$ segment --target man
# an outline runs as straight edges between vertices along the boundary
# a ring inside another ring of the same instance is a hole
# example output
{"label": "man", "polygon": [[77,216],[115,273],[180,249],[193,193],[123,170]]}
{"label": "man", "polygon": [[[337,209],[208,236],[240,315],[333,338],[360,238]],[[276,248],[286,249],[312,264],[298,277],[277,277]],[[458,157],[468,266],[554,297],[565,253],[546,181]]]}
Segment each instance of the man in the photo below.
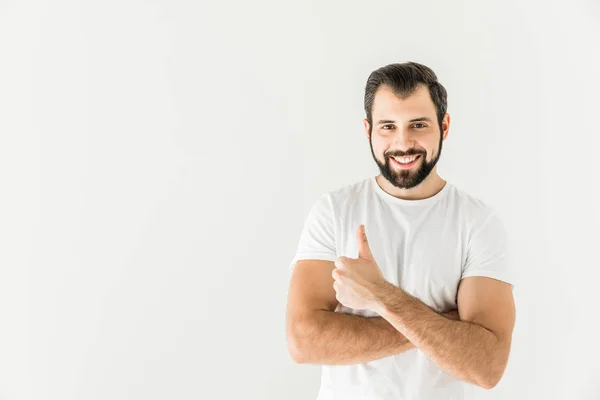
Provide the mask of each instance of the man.
{"label": "man", "polygon": [[292,267],[286,321],[288,347],[293,360],[298,363],[322,364],[321,384],[317,400],[346,399],[463,399],[467,388],[464,382],[490,389],[502,378],[509,357],[515,312],[507,255],[507,235],[502,222],[490,206],[442,179],[437,172],[437,165],[450,125],[446,91],[430,68],[418,63],[390,64],[371,73],[366,84],[364,102],[366,116],[364,124],[373,157],[380,170],[380,174],[323,194],[314,204],[305,222]]}

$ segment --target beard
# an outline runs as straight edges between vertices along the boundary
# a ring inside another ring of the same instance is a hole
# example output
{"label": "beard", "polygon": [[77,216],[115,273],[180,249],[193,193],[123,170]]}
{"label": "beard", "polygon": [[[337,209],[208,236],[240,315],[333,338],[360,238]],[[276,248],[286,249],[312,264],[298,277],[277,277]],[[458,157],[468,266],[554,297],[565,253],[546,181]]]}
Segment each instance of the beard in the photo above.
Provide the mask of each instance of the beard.
{"label": "beard", "polygon": [[[410,189],[419,185],[431,172],[437,163],[441,155],[443,138],[441,134],[437,154],[435,154],[431,161],[427,162],[427,152],[422,150],[411,149],[405,152],[396,152],[385,154],[385,163],[381,163],[376,157],[373,150],[371,138],[369,141],[373,158],[378,166],[383,177],[396,187],[402,189]],[[421,155],[417,161],[420,165],[416,170],[413,168],[403,170],[401,169],[397,170],[391,166],[391,156],[401,157],[402,156],[410,156],[412,155]]]}

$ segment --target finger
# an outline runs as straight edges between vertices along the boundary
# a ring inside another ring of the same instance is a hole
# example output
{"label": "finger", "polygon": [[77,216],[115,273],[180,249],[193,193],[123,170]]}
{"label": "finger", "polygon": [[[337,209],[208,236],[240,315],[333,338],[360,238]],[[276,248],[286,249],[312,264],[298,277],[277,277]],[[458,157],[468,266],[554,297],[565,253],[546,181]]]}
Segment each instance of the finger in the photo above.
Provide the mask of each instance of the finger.
{"label": "finger", "polygon": [[347,266],[347,258],[342,256],[343,257],[338,257],[334,263],[335,267],[341,269],[345,269]]}
{"label": "finger", "polygon": [[373,260],[373,256],[371,251],[365,231],[365,227],[361,224],[358,229],[356,235],[358,251],[358,257],[361,258],[369,259]]}
{"label": "finger", "polygon": [[339,278],[339,276],[337,268],[334,268],[332,271],[332,276],[334,280],[340,279]]}

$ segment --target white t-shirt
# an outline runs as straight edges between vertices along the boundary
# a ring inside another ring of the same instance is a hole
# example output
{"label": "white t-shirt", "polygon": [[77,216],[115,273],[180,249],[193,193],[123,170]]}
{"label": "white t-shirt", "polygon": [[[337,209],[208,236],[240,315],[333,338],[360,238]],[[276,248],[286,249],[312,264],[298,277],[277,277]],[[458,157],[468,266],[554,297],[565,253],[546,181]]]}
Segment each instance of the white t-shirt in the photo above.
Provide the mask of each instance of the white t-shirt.
{"label": "white t-shirt", "polygon": [[[507,257],[507,234],[501,221],[490,206],[447,182],[441,191],[429,198],[421,200],[405,200],[394,197],[383,190],[373,176],[321,195],[314,204],[305,221],[295,256],[290,266],[290,273],[298,259],[316,259],[334,261],[341,256],[357,258],[356,232],[360,224],[364,224],[371,251],[385,279],[413,295],[438,312],[444,312],[457,308],[457,291],[460,279],[471,276],[486,276],[513,284]],[[322,365],[321,384],[317,400],[340,400],[463,399],[472,386],[451,376],[440,368],[419,349],[415,348],[395,355],[360,364],[346,365]],[[355,310],[339,304],[335,311],[371,317],[379,315],[370,310]]]}

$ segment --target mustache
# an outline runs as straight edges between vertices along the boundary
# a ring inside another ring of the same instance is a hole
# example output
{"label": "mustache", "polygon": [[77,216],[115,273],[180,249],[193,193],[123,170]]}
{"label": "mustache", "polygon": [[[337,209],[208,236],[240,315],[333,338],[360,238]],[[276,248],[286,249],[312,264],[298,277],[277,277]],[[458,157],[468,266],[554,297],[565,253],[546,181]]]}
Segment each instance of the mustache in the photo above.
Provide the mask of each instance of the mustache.
{"label": "mustache", "polygon": [[412,149],[404,152],[399,152],[389,153],[385,156],[388,157],[392,157],[392,156],[396,157],[400,157],[418,155],[425,155],[426,153],[427,152],[416,150],[417,149]]}

